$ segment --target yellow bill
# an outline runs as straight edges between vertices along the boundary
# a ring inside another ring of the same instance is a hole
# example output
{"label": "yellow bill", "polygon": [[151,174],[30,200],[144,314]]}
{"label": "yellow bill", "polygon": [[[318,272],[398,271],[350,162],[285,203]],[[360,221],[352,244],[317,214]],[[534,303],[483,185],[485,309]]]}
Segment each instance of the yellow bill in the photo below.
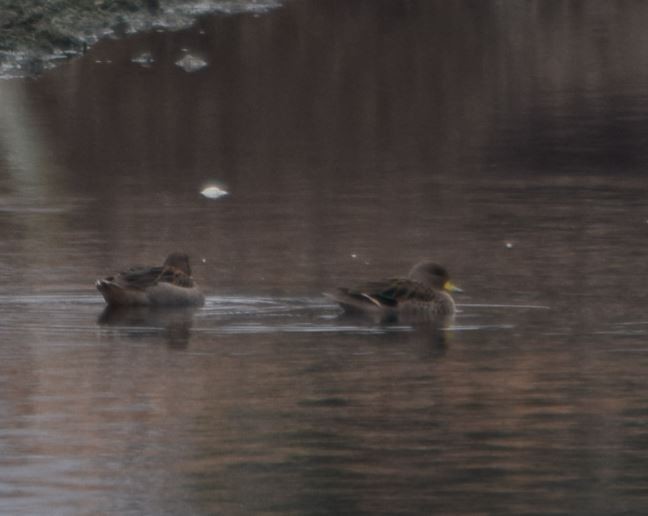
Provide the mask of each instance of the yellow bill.
{"label": "yellow bill", "polygon": [[455,285],[450,281],[448,279],[443,286],[443,289],[449,292],[463,292],[463,290]]}

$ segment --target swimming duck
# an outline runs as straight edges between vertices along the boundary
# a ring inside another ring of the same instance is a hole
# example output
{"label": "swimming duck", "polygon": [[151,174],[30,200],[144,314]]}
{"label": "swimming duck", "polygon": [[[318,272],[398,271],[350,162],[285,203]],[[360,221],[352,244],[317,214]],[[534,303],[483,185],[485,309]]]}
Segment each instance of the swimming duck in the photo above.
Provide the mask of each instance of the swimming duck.
{"label": "swimming duck", "polygon": [[162,266],[150,267],[134,267],[96,282],[96,287],[110,306],[196,306],[204,304],[204,297],[192,279],[188,255],[176,252],[169,255]]}
{"label": "swimming duck", "polygon": [[346,313],[361,313],[385,316],[401,314],[418,314],[428,316],[450,316],[456,311],[455,303],[449,293],[462,291],[452,283],[445,268],[431,261],[422,261],[413,267],[406,278],[394,278],[362,284],[352,288],[340,288],[334,293],[325,295],[339,304]]}

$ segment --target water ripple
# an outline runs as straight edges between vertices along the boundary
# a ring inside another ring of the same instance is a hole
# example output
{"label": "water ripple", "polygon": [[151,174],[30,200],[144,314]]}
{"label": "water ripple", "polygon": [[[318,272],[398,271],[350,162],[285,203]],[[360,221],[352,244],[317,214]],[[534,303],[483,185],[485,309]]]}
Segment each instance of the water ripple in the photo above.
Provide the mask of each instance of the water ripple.
{"label": "water ripple", "polygon": [[[338,307],[322,297],[279,297],[257,296],[208,296],[203,308],[169,309],[138,307],[108,310],[98,296],[79,292],[59,292],[61,293],[0,295],[0,311],[4,324],[0,329],[2,335],[28,333],[46,336],[82,335],[96,332],[97,327],[121,330],[132,336],[163,332],[181,326],[193,335],[249,335],[287,333],[317,334],[328,333],[340,333],[369,335],[413,332],[419,326],[414,321],[384,323],[370,319],[342,317]],[[516,325],[484,317],[470,309],[500,308],[504,305],[462,305],[463,310],[456,321],[447,328],[434,328],[456,332],[509,330]],[[529,308],[530,305],[517,305],[516,308]]]}

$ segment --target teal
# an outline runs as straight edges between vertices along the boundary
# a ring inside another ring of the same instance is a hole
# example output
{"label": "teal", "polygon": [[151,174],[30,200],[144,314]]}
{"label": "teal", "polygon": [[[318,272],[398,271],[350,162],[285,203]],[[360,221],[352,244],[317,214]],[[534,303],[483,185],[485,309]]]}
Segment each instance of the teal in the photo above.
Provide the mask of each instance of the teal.
{"label": "teal", "polygon": [[96,281],[96,288],[102,295],[109,306],[199,306],[204,304],[204,296],[195,283],[191,275],[191,269],[188,254],[176,252],[168,256],[162,266],[146,267],[133,267],[123,272]]}
{"label": "teal", "polygon": [[419,314],[429,316],[446,316],[453,315],[456,311],[456,305],[449,292],[462,291],[452,283],[446,269],[432,261],[427,260],[418,263],[413,267],[405,278],[392,278],[369,282],[349,288],[338,288],[334,293],[324,293],[327,297],[338,303],[346,313],[354,314],[361,313],[384,316],[403,314]]}

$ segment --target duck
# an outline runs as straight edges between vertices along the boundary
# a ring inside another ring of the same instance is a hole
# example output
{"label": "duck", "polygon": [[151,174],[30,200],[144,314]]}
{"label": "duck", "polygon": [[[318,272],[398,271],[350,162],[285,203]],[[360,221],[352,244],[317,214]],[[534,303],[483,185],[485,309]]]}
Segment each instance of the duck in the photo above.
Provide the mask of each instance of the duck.
{"label": "duck", "polygon": [[204,304],[204,296],[195,283],[191,275],[191,269],[188,255],[181,252],[174,252],[168,255],[162,266],[142,267],[133,267],[123,272],[96,281],[96,288],[102,295],[109,306],[200,306]]}
{"label": "duck", "polygon": [[454,315],[456,311],[456,305],[450,293],[463,291],[453,284],[447,271],[444,267],[430,260],[424,260],[413,266],[405,278],[399,277],[386,279],[365,283],[349,288],[338,288],[334,293],[324,293],[325,296],[339,304],[346,314],[355,314],[378,315],[382,317],[391,316],[396,316],[400,314],[421,315],[428,317],[445,317]]}

